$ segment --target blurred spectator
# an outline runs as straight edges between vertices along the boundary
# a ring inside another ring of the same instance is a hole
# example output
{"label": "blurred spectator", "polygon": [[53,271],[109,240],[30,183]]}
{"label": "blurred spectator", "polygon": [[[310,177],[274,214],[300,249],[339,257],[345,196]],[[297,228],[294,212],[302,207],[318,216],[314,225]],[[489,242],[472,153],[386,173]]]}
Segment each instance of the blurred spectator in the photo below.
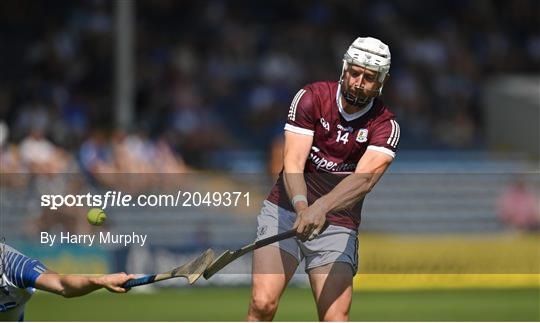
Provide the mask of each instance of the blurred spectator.
{"label": "blurred spectator", "polygon": [[536,231],[540,230],[540,196],[523,181],[519,179],[510,185],[500,197],[497,202],[497,211],[500,219],[509,226],[524,231]]}
{"label": "blurred spectator", "polygon": [[175,177],[166,174],[182,174],[194,171],[186,165],[181,156],[173,151],[165,136],[161,136],[154,140],[150,139],[144,133],[140,132],[129,134],[120,130],[115,131],[110,139],[103,129],[95,129],[92,134],[82,145],[79,151],[79,160],[83,170],[92,183],[111,188],[123,189],[135,192],[159,186],[163,189],[173,184],[179,185],[180,176]]}
{"label": "blurred spectator", "polygon": [[16,144],[8,142],[9,134],[9,128],[3,120],[0,120],[0,175],[2,179],[2,185],[13,187],[24,187],[28,184],[28,179],[27,171],[22,162],[18,146]]}
{"label": "blurred spectator", "polygon": [[90,137],[83,142],[79,151],[79,157],[83,170],[92,174],[97,173],[110,173],[114,172],[113,159],[110,144],[104,130],[96,129],[91,133]]}
{"label": "blurred spectator", "polygon": [[194,171],[188,167],[181,156],[173,152],[172,148],[164,137],[159,137],[154,145],[152,153],[151,160],[153,160],[153,171],[157,173],[167,174],[172,173],[180,174]]}
{"label": "blurred spectator", "polygon": [[104,185],[106,187],[114,187],[116,179],[109,175],[117,172],[117,171],[111,146],[109,139],[105,131],[101,129],[95,129],[87,139],[82,144],[79,150],[78,157],[83,173],[86,175],[92,184]]}
{"label": "blurred spectator", "polygon": [[56,146],[44,137],[43,130],[36,128],[31,130],[29,135],[24,138],[20,145],[21,162],[31,173],[40,174],[50,174],[67,172],[71,161],[71,156],[67,154],[64,150]]}

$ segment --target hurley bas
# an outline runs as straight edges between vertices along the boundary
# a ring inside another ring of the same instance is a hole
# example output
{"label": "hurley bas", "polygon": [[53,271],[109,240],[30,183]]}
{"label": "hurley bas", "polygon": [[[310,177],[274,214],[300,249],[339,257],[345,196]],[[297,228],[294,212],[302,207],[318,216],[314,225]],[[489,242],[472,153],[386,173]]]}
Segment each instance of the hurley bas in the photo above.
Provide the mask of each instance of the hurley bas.
{"label": "hurley bas", "polygon": [[101,232],[98,234],[72,234],[69,232],[62,232],[59,234],[51,234],[47,232],[41,232],[40,244],[46,244],[52,247],[55,243],[64,244],[83,244],[90,247],[94,245],[94,243],[103,244],[124,245],[122,246],[135,245],[144,246],[147,239],[147,234],[137,234],[133,232],[130,234],[116,234],[109,232]]}

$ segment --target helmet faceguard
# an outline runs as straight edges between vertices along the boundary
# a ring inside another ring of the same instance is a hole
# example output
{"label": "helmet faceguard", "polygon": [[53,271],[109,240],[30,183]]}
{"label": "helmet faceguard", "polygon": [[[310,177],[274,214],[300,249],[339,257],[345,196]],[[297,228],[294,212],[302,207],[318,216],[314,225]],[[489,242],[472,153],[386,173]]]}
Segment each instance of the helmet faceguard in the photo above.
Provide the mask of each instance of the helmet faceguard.
{"label": "helmet faceguard", "polygon": [[[389,47],[377,39],[370,37],[363,38],[359,37],[353,42],[344,55],[342,71],[340,78],[341,89],[341,93],[348,104],[356,106],[363,106],[373,98],[382,94],[383,85],[390,68],[391,57]],[[367,96],[363,92],[363,85],[361,84],[361,91],[351,89],[348,84],[344,84],[344,77],[346,71],[351,65],[356,65],[377,73],[375,79],[380,83],[380,87],[376,90],[371,90]]]}

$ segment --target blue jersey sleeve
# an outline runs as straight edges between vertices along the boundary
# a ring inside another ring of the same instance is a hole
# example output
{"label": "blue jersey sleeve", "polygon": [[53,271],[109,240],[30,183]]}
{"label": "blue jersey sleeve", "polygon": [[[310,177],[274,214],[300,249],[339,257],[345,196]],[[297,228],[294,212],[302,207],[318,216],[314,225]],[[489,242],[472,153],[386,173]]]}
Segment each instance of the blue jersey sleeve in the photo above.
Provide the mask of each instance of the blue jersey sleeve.
{"label": "blue jersey sleeve", "polygon": [[5,274],[10,281],[17,287],[22,288],[35,287],[35,281],[41,274],[47,270],[46,266],[38,260],[29,258],[23,254],[7,250],[5,256],[4,262],[5,270]]}

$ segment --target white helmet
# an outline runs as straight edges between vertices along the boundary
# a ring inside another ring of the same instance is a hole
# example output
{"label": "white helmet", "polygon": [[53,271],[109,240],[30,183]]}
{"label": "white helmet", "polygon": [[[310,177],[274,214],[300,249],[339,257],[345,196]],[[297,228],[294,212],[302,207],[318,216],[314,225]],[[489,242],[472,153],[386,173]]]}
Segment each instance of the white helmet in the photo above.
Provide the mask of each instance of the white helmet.
{"label": "white helmet", "polygon": [[343,64],[343,72],[348,66],[347,64],[356,65],[370,69],[378,72],[378,81],[382,82],[386,76],[390,69],[391,57],[389,47],[378,39],[370,37],[359,37],[353,42],[344,55]]}
{"label": "white helmet", "polygon": [[[349,66],[349,64],[363,67],[377,72],[377,81],[382,83],[384,81],[390,69],[391,57],[389,47],[378,39],[370,37],[359,37],[351,44],[344,55],[342,71],[340,78],[340,84],[343,84],[343,78],[346,70]],[[366,97],[362,99],[351,94],[342,87],[342,93],[349,104],[358,105],[364,104],[370,100],[372,96]],[[381,83],[378,93],[374,94],[373,96],[381,95],[383,86]]]}

